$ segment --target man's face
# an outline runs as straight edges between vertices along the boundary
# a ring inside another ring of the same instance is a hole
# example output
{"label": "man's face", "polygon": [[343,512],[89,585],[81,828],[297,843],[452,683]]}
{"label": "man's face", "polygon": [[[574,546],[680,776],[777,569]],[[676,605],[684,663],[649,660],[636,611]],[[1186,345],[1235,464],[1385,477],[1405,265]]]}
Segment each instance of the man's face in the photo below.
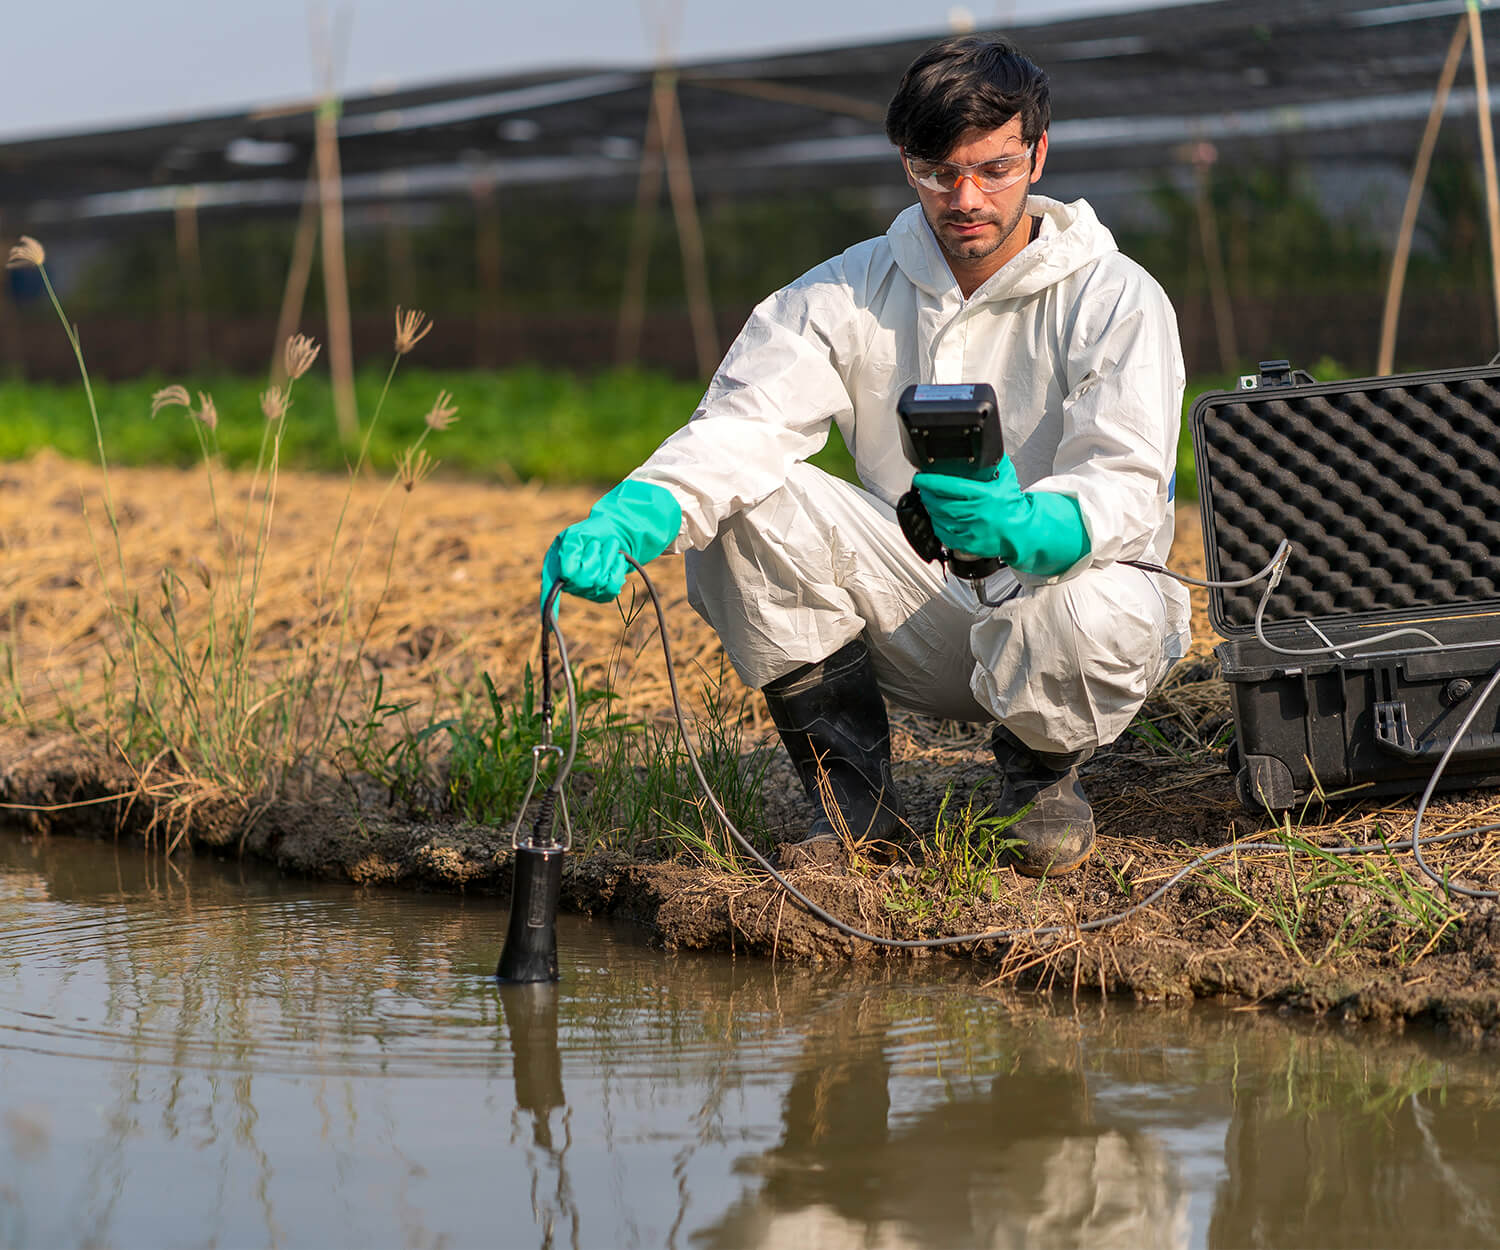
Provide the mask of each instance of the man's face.
{"label": "man's face", "polygon": [[[1047,152],[1047,137],[1044,132],[1037,144],[1028,174],[1009,187],[990,193],[982,192],[971,178],[962,178],[952,191],[942,192],[917,184],[908,170],[908,180],[916,190],[926,218],[961,284],[973,290],[964,279],[977,277],[976,286],[1023,248],[1030,232],[1022,227],[1029,187],[1040,177]],[[1027,145],[1023,142],[1019,115],[997,130],[967,130],[944,160],[947,165],[976,165],[1025,153]]]}

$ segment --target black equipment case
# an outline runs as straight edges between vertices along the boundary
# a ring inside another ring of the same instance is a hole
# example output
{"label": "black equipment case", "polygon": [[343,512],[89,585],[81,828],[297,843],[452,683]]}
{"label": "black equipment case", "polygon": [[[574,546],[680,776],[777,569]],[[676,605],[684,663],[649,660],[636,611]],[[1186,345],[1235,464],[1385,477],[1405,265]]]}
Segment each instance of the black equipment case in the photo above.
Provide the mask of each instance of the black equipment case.
{"label": "black equipment case", "polygon": [[[1232,581],[1249,577],[1269,563],[1283,537],[1293,544],[1283,577],[1267,603],[1259,640],[1254,620],[1266,583],[1210,591],[1210,620],[1224,641],[1215,648],[1230,692],[1237,737],[1227,756],[1241,804],[1253,812],[1282,811],[1313,795],[1349,797],[1420,792],[1500,659],[1500,367],[1491,366],[1321,384],[1275,360],[1240,381],[1240,390],[1202,394],[1190,414],[1209,580]],[[1446,789],[1500,784],[1500,695],[1488,699],[1453,752],[1440,784]],[[1358,640],[1400,628],[1423,630],[1442,645],[1412,633],[1362,647]],[[1274,649],[1305,650],[1333,645],[1332,653],[1288,656]]]}

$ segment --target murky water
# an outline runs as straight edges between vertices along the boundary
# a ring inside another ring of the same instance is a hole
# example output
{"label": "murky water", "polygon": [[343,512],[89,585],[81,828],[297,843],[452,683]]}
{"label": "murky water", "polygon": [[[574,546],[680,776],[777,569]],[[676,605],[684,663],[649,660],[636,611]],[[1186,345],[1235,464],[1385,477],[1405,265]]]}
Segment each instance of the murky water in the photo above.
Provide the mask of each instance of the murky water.
{"label": "murky water", "polygon": [[0,1246],[866,1247],[1500,1245],[1500,1062],[1419,1039],[1336,1032],[1216,1007],[1146,1009],[996,995],[948,960],[890,972],[774,968],[761,960],[675,956],[645,949],[628,929],[564,921],[562,987],[497,990],[491,981],[506,914],[494,901],[353,892],[202,861],[168,863],[139,850],[0,834]]}

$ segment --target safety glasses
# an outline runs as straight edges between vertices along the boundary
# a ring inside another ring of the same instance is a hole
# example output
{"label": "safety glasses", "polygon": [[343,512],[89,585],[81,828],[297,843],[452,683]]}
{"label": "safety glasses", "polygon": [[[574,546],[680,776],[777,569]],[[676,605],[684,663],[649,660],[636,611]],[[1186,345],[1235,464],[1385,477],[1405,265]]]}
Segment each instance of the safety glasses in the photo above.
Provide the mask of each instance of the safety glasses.
{"label": "safety glasses", "polygon": [[1034,142],[1021,152],[984,162],[966,165],[923,160],[909,155],[903,148],[901,154],[907,170],[915,183],[925,189],[950,194],[967,178],[984,194],[994,193],[1008,188],[1028,175],[1035,149]]}

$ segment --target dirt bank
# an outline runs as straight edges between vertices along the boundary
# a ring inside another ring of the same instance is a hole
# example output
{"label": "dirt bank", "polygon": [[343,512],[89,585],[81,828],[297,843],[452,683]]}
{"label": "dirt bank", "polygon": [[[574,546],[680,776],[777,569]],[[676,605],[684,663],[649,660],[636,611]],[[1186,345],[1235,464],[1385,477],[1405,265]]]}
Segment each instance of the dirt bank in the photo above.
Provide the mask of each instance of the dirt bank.
{"label": "dirt bank", "polygon": [[[920,837],[849,865],[796,867],[792,880],[827,909],[879,935],[907,938],[1043,924],[1064,925],[1063,935],[962,948],[986,974],[1024,985],[1164,998],[1216,995],[1396,1026],[1415,1021],[1500,1045],[1500,909],[1450,906],[1424,888],[1408,855],[1348,869],[1288,853],[1228,856],[1122,924],[1086,934],[1075,926],[1137,902],[1202,850],[1276,829],[1238,807],[1221,757],[1229,709],[1200,595],[1195,594],[1195,649],[1146,708],[1146,724],[1085,766],[1100,828],[1099,850],[1084,870],[1053,884],[976,871],[962,849],[933,835],[940,805],[983,804],[992,780],[984,732],[896,714],[896,770]],[[254,855],[292,872],[370,884],[505,894],[509,882],[509,828],[468,824],[444,813],[414,817],[355,768],[329,769],[295,799],[259,805],[221,787],[185,788],[168,761],[127,759],[96,718],[68,733],[57,716],[96,703],[111,682],[111,623],[100,592],[114,548],[103,517],[98,471],[52,458],[0,466],[0,642],[9,658],[0,744],[0,815],[23,828]],[[355,618],[380,606],[363,652],[362,676],[381,680],[384,699],[426,711],[449,705],[487,673],[504,696],[516,692],[536,655],[535,574],[550,534],[586,509],[593,493],[431,481],[378,512],[383,483],[359,486],[345,527],[380,554],[348,582]],[[799,959],[882,958],[809,918],[773,884],[683,855],[655,860],[602,851],[569,856],[563,893],[569,909],[636,920],[663,944]],[[259,658],[296,653],[318,607],[310,584],[346,495],[343,481],[284,476],[259,599]],[[211,505],[201,471],[113,470],[111,481],[128,578],[142,588],[159,585],[163,568],[204,566],[203,586],[213,582],[216,553],[204,550],[204,519]],[[642,620],[631,625],[622,649],[620,611],[569,600],[562,621],[583,682],[599,681],[612,661],[621,707],[633,717],[657,721],[669,708],[659,652]],[[1281,831],[1317,845],[1407,835],[1410,801],[1294,813]],[[655,564],[682,675],[717,672],[717,642],[686,605],[678,559]],[[810,816],[785,757],[777,750],[767,769],[765,843],[790,840]],[[1500,887],[1500,855],[1493,837],[1461,842],[1430,857],[1480,886]],[[1493,791],[1444,797],[1430,808],[1424,832],[1437,833],[1497,819]],[[1195,510],[1181,509],[1174,566],[1190,573],[1203,567]],[[745,721],[752,736],[769,733],[757,700],[746,700]],[[221,477],[218,501],[243,499],[247,481]],[[743,692],[730,676],[724,690],[732,707]],[[388,583],[383,552],[396,540]]]}

